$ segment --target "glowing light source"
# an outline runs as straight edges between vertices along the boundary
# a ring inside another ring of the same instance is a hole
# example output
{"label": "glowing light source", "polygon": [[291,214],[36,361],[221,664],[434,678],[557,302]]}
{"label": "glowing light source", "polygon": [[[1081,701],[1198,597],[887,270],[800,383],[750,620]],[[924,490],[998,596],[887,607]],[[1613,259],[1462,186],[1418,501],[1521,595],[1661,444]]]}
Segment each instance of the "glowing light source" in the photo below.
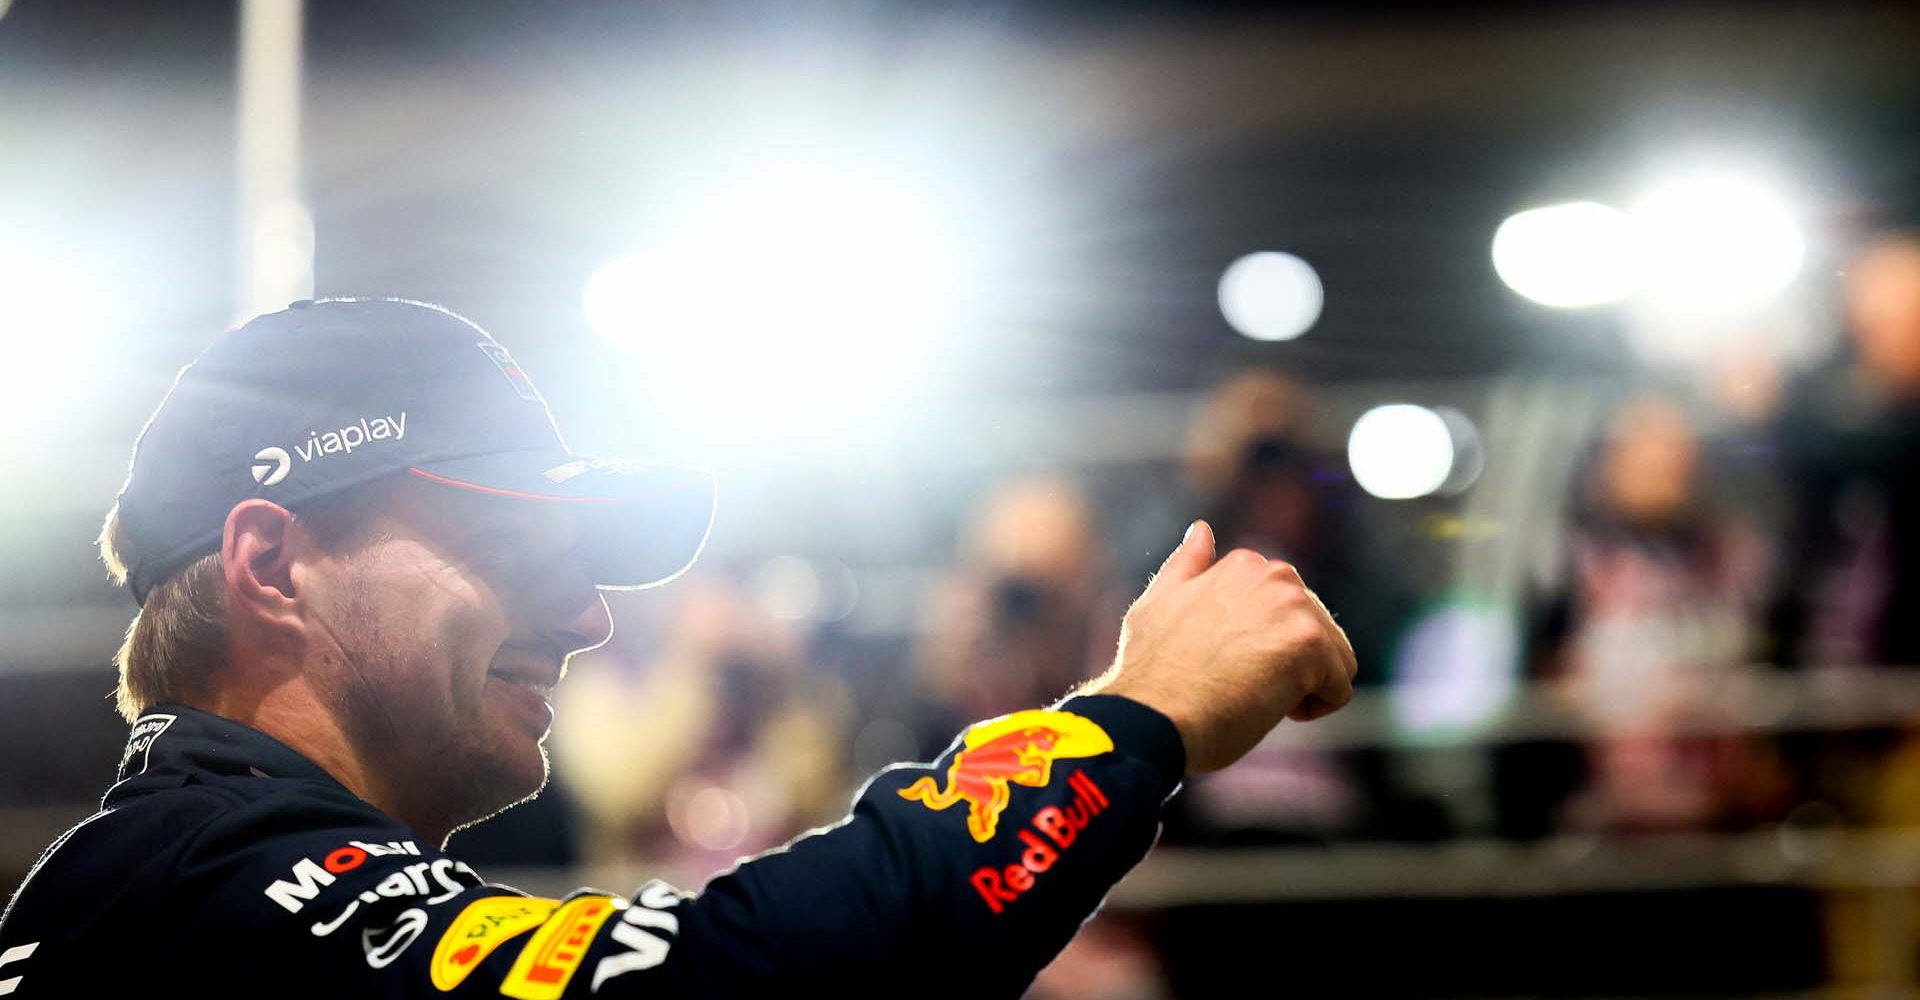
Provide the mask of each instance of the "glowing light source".
{"label": "glowing light source", "polygon": [[235,317],[236,322],[243,322],[265,312],[281,309],[291,302],[312,297],[314,293],[315,228],[310,211],[299,200],[287,199],[259,207],[251,235],[248,301]]}
{"label": "glowing light source", "polygon": [[1650,189],[1626,212],[1588,200],[1523,211],[1506,219],[1495,233],[1492,249],[1495,270],[1508,286],[1529,299],[1557,308],[1587,307],[1633,298],[1654,313],[1693,319],[1731,315],[1768,301],[1793,281],[1806,255],[1804,238],[1785,197],[1757,179],[1723,171],[1700,171],[1679,175]]}
{"label": "glowing light source", "polygon": [[[30,245],[17,254],[0,247],[0,348],[6,351],[10,367],[19,374],[0,397],[0,418],[14,428],[59,419],[55,402],[93,380],[89,376],[96,357],[105,347],[108,333],[126,310],[120,299],[103,291],[120,287],[99,260],[79,250],[49,241]],[[37,436],[21,435],[15,439],[38,440]]]}
{"label": "glowing light source", "polygon": [[1318,319],[1324,306],[1324,289],[1314,268],[1299,256],[1278,252],[1259,252],[1242,256],[1227,267],[1219,280],[1217,294],[1222,314],[1231,327],[1251,339],[1266,341],[1291,340],[1306,332]]}
{"label": "glowing light source", "polygon": [[682,262],[662,255],[638,255],[614,260],[595,271],[585,289],[584,306],[590,326],[613,343],[636,351],[650,347],[656,353],[669,352],[712,322],[707,314],[706,290],[700,287],[702,275]]}
{"label": "glowing light source", "polygon": [[1723,312],[1757,304],[1782,290],[1798,272],[1805,254],[1804,239],[1784,198],[1756,179],[1722,172],[1698,172],[1682,176],[1655,187],[1633,205],[1632,215],[1640,248],[1647,262],[1648,294],[1662,307],[1687,312]]}
{"label": "glowing light source", "polygon": [[1391,404],[1373,408],[1361,416],[1351,430],[1348,443],[1348,460],[1356,482],[1371,495],[1385,499],[1409,499],[1429,495],[1446,484],[1455,460],[1455,446],[1446,419],[1432,409],[1410,404]]}
{"label": "glowing light source", "polygon": [[1582,201],[1548,206],[1520,212],[1503,221],[1495,234],[1491,250],[1495,271],[1510,288],[1528,299],[1555,308],[1582,308],[1618,301],[1632,294],[1643,280],[1634,226],[1627,214],[1599,203]]}
{"label": "glowing light source", "polygon": [[600,267],[586,285],[584,304],[589,324],[612,343],[668,367],[689,398],[712,408],[715,418],[769,422],[822,410],[862,411],[879,393],[904,389],[937,339],[961,330],[974,311],[971,291],[985,253],[974,229],[978,215],[940,179],[876,157],[810,151],[790,156],[751,158],[746,165],[692,176],[661,195],[662,207],[635,254]]}

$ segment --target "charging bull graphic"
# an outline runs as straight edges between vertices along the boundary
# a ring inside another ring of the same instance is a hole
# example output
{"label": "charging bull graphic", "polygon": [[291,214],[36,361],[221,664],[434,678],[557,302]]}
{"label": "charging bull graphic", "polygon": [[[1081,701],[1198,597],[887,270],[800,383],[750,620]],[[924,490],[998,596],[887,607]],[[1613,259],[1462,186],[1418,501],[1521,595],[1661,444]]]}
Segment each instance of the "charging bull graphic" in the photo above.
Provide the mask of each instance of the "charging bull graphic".
{"label": "charging bull graphic", "polygon": [[1091,757],[1114,749],[1110,737],[1096,724],[1084,717],[1060,711],[1029,710],[977,725],[968,731],[948,770],[946,787],[942,789],[933,777],[923,777],[898,793],[905,799],[922,802],[931,809],[943,810],[964,800],[969,805],[967,825],[973,839],[983,844],[993,839],[1000,815],[1009,804],[1011,784],[1040,788],[1049,784],[1055,759]]}

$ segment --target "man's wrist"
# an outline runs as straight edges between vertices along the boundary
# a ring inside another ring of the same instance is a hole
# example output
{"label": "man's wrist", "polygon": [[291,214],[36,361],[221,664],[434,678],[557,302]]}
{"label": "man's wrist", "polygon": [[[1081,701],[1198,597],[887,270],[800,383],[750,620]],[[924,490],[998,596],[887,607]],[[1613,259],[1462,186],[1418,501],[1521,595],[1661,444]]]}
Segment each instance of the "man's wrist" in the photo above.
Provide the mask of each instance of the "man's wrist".
{"label": "man's wrist", "polygon": [[1187,755],[1184,740],[1172,720],[1154,708],[1124,695],[1082,692],[1073,694],[1055,705],[1056,709],[1080,715],[1101,726],[1114,741],[1116,748],[1142,759],[1161,776],[1168,794],[1180,784],[1186,775]]}

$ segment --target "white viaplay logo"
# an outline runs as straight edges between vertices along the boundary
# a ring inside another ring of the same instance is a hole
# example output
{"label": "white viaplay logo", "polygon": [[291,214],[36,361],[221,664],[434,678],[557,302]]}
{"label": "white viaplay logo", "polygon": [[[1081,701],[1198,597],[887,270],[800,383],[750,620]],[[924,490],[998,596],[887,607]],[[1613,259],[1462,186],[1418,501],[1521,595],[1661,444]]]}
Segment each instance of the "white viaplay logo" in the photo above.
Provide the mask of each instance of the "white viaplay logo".
{"label": "white viaplay logo", "polygon": [[286,448],[271,445],[256,452],[251,470],[254,480],[262,486],[273,486],[287,478],[296,456],[303,465],[334,454],[351,454],[355,449],[374,442],[403,440],[406,432],[407,413],[403,411],[396,415],[363,417],[356,422],[330,431],[312,431],[305,442],[294,444],[291,455]]}
{"label": "white viaplay logo", "polygon": [[276,485],[285,478],[291,467],[291,458],[287,451],[278,447],[268,447],[257,452],[254,457],[255,462],[252,467],[252,475],[256,482],[264,486]]}

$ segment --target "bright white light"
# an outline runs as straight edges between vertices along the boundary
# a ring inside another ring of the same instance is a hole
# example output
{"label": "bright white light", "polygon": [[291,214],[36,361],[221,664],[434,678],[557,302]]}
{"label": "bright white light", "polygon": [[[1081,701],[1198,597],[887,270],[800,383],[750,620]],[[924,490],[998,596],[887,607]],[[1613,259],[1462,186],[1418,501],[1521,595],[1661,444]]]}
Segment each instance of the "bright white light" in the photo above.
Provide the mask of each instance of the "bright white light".
{"label": "bright white light", "polygon": [[120,306],[110,290],[118,286],[97,260],[88,258],[83,252],[48,242],[11,253],[0,247],[0,348],[6,352],[10,369],[19,374],[0,397],[0,419],[15,428],[57,418],[56,402],[89,379],[96,354],[102,349]]}
{"label": "bright white light", "polygon": [[1555,308],[1583,308],[1618,301],[1633,293],[1643,279],[1632,220],[1621,211],[1595,202],[1572,202],[1523,211],[1506,219],[1496,231],[1491,249],[1495,271],[1508,286],[1527,299]]}
{"label": "bright white light", "polygon": [[674,260],[655,255],[620,258],[601,267],[589,279],[583,303],[591,327],[616,344],[637,351],[651,349],[657,354],[691,344],[694,335],[711,319],[703,313],[703,290],[698,287],[699,274]]}
{"label": "bright white light", "polygon": [[1656,187],[1633,205],[1632,216],[1646,264],[1650,298],[1664,308],[1687,313],[1718,313],[1759,304],[1785,288],[1798,272],[1804,257],[1804,239],[1786,202],[1778,193],[1750,178],[1725,173],[1703,172],[1684,176]]}
{"label": "bright white light", "polygon": [[882,158],[814,153],[753,161],[740,169],[716,169],[660,194],[659,216],[643,235],[638,253],[600,268],[587,284],[584,304],[590,325],[614,344],[668,365],[676,383],[722,418],[776,424],[825,409],[858,413],[877,396],[906,386],[935,341],[962,330],[975,305],[969,299],[985,253],[973,232],[980,212],[953,196],[938,177],[923,176]]}
{"label": "bright white light", "polygon": [[1412,499],[1433,493],[1446,483],[1454,461],[1455,450],[1446,420],[1433,410],[1410,404],[1391,404],[1373,408],[1361,416],[1352,429],[1348,443],[1349,464],[1356,481],[1371,495],[1384,499]]}
{"label": "bright white light", "polygon": [[293,301],[312,298],[314,293],[315,228],[310,210],[300,201],[288,199],[262,207],[254,220],[252,238],[247,306],[236,319],[236,325],[263,313],[283,309]]}
{"label": "bright white light", "polygon": [[1290,340],[1306,332],[1319,319],[1324,303],[1324,289],[1313,267],[1298,256],[1279,252],[1257,252],[1240,257],[1227,267],[1218,283],[1218,301],[1224,317],[1235,330],[1252,339],[1266,341]]}

